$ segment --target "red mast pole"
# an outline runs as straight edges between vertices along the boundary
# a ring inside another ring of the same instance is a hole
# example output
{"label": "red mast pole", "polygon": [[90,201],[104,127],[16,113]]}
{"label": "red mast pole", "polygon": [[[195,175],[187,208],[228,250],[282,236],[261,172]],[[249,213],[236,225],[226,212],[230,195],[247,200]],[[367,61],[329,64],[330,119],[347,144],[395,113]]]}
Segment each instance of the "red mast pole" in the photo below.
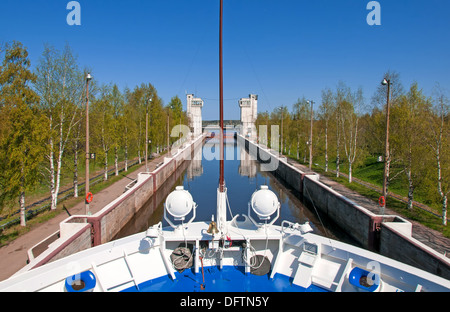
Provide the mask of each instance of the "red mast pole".
{"label": "red mast pole", "polygon": [[221,131],[220,142],[221,147],[220,148],[220,177],[219,186],[220,192],[224,192],[225,183],[224,182],[224,136],[223,113],[223,69],[222,58],[223,60],[222,51],[222,28],[223,20],[222,22],[223,16],[223,0],[220,0],[220,16],[219,39],[219,68],[220,100],[220,127]]}

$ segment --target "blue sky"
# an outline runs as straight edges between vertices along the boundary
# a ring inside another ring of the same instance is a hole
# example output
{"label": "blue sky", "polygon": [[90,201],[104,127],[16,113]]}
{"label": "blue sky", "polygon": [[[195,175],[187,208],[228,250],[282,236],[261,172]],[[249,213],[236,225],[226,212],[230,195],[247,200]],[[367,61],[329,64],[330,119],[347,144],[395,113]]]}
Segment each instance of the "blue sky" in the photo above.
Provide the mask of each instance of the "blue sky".
{"label": "blue sky", "polygon": [[[446,89],[450,88],[450,0],[381,0],[381,26],[369,26],[366,21],[368,0],[224,0],[224,111],[226,119],[239,119],[238,99],[252,93],[259,94],[258,111],[270,111],[283,104],[291,108],[298,98],[304,96],[320,104],[321,90],[327,87],[334,89],[341,79],[355,91],[361,85],[368,103],[387,70],[399,71],[404,87],[408,89],[412,82],[417,81],[426,94],[430,95],[436,82]],[[151,82],[157,89],[159,95],[167,105],[173,95],[178,95],[186,106],[185,92],[194,93],[205,100],[203,119],[218,119],[218,16],[219,0],[131,0],[127,1],[79,0],[81,7],[81,26],[69,26],[66,22],[68,0],[0,0],[0,42],[21,41],[29,50],[32,65],[36,65],[46,42],[60,49],[68,42],[77,55],[79,66],[91,66],[93,77],[101,83],[117,83],[122,90],[126,85],[132,89],[138,84]]]}

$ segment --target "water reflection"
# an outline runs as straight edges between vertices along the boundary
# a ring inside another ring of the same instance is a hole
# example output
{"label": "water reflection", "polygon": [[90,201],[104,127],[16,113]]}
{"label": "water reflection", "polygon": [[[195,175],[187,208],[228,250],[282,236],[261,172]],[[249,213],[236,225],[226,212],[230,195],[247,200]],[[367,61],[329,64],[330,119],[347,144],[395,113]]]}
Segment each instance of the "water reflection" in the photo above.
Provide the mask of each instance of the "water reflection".
{"label": "water reflection", "polygon": [[[225,142],[225,159],[224,163],[225,173],[225,180],[231,212],[234,216],[238,214],[248,214],[248,203],[254,191],[262,185],[267,185],[277,196],[281,204],[280,217],[275,223],[279,225],[284,220],[301,223],[309,221],[315,233],[336,239],[351,242],[342,231],[335,228],[325,219],[319,220],[313,207],[308,209],[300,200],[300,195],[281,182],[270,172],[260,170],[260,164],[256,161],[251,159],[244,147],[239,145],[233,138],[228,138]],[[217,190],[219,182],[219,160],[220,152],[218,139],[213,139],[206,142],[202,148],[194,152],[192,160],[184,162],[174,175],[168,179],[149,201],[144,208],[140,210],[137,216],[122,231],[117,238],[146,230],[149,226],[162,221],[164,227],[168,225],[163,216],[163,205],[166,197],[176,186],[181,185],[192,194],[194,200],[197,204],[196,221],[209,221],[216,212]],[[232,216],[227,210],[227,219],[231,220]],[[190,219],[192,215],[187,215],[186,220]],[[321,222],[326,222],[324,227]]]}
{"label": "water reflection", "polygon": [[187,179],[191,181],[196,177],[200,177],[203,173],[202,158],[202,149],[198,148],[200,149],[195,150],[193,153],[192,159],[188,167],[187,172]]}

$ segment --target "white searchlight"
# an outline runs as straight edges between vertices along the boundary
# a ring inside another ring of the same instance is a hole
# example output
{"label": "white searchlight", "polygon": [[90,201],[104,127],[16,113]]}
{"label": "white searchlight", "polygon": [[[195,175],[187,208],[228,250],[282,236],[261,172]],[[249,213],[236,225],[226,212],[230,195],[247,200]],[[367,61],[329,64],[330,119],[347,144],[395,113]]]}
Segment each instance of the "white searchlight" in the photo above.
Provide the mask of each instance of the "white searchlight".
{"label": "white searchlight", "polygon": [[164,218],[173,228],[177,228],[170,219],[167,215],[167,212],[173,217],[175,221],[180,221],[184,223],[185,218],[193,209],[193,217],[185,224],[190,224],[194,220],[196,216],[196,212],[197,204],[193,200],[192,195],[186,190],[184,190],[183,186],[177,186],[176,189],[167,196],[164,206]]}
{"label": "white searchlight", "polygon": [[248,205],[248,215],[250,219],[256,226],[260,227],[263,224],[256,222],[251,216],[250,207],[262,222],[263,220],[267,225],[267,222],[276,211],[277,214],[275,218],[273,218],[269,225],[273,224],[279,217],[280,207],[280,203],[276,195],[273,191],[269,190],[267,185],[262,185],[259,190],[254,192]]}

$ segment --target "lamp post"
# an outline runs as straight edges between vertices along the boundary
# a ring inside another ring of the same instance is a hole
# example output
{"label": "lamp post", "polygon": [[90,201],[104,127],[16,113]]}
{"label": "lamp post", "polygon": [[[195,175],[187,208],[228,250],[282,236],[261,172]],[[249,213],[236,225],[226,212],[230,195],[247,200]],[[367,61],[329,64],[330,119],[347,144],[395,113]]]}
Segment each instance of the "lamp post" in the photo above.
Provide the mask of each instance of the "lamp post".
{"label": "lamp post", "polygon": [[90,156],[89,147],[89,81],[92,80],[92,76],[88,73],[86,77],[86,161],[85,176],[86,174],[85,180],[86,178],[85,185],[85,205],[86,215],[90,215],[90,209],[89,205],[90,201],[88,198],[89,190],[89,160]]}
{"label": "lamp post", "polygon": [[384,210],[386,206],[387,192],[387,187],[389,176],[390,159],[389,142],[389,127],[390,105],[389,101],[390,93],[390,86],[391,84],[390,79],[385,78],[381,83],[383,86],[387,85],[387,91],[386,124],[386,131],[385,152],[385,156],[384,173],[383,184],[382,195],[384,199],[382,202],[383,205],[381,206],[382,210],[382,214],[384,214]]}
{"label": "lamp post", "polygon": [[146,172],[148,172],[148,138],[148,105],[151,105],[152,99],[153,98],[149,98],[148,100],[148,104],[146,108],[146,145],[145,160]]}
{"label": "lamp post", "polygon": [[314,101],[311,100],[310,102],[308,99],[307,103],[310,104],[311,104],[310,115],[310,130],[309,149],[309,169],[312,169],[312,147],[313,129],[313,107]]}

